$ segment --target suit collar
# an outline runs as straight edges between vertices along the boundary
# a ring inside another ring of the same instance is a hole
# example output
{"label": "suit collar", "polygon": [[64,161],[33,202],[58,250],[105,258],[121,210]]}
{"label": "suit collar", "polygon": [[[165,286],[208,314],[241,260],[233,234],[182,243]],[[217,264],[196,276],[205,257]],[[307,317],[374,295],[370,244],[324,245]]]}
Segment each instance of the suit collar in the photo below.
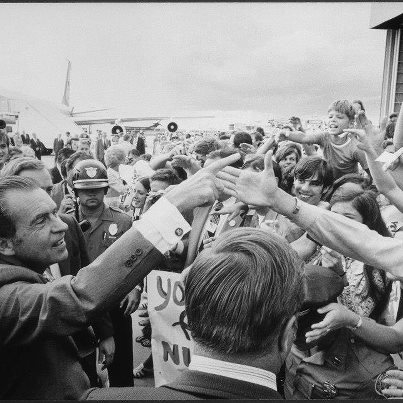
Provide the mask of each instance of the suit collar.
{"label": "suit collar", "polygon": [[189,393],[204,398],[213,398],[236,399],[242,398],[247,399],[282,399],[281,395],[276,391],[272,389],[252,383],[238,380],[227,377],[196,371],[186,370],[173,382],[163,386],[171,389]]}

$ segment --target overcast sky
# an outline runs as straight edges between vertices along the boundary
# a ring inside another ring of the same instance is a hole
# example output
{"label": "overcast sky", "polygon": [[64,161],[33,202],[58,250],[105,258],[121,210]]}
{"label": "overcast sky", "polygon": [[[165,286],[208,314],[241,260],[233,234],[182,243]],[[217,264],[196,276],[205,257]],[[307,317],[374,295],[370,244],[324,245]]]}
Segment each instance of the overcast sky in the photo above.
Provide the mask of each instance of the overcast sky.
{"label": "overcast sky", "polygon": [[371,3],[223,3],[165,4],[161,3],[139,4],[3,4],[1,8],[2,21],[0,79],[0,86],[60,103],[62,97],[68,57],[72,63],[71,90],[71,104],[78,109],[93,107],[117,107],[131,114],[151,114],[204,111],[251,110],[267,113],[271,116],[306,115],[325,115],[329,104],[336,99],[362,99],[370,117],[378,119],[382,77],[386,31],[369,29]]}

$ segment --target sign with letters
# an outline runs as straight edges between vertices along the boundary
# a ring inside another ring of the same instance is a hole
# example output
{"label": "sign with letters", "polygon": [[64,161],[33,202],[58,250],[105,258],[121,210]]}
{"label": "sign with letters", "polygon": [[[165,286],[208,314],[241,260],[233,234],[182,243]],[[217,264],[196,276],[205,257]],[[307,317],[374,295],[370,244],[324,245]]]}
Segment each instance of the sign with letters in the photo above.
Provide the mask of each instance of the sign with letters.
{"label": "sign with letters", "polygon": [[180,274],[176,273],[161,271],[152,271],[147,277],[148,308],[152,331],[152,351],[154,368],[155,386],[158,387],[171,382],[175,380],[180,373],[189,366],[190,361],[193,350],[193,343],[187,323],[184,298],[184,288],[182,283]]}

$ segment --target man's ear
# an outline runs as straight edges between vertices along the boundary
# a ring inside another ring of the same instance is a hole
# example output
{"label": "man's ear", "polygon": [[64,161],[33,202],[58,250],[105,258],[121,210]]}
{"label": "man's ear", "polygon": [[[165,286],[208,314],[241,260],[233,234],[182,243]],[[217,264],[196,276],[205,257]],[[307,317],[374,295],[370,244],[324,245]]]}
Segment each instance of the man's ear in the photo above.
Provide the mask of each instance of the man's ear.
{"label": "man's ear", "polygon": [[4,238],[0,238],[0,254],[7,255],[5,256],[10,256],[15,255],[14,244],[15,243],[11,240],[13,239]]}
{"label": "man's ear", "polygon": [[279,341],[280,353],[285,353],[285,356],[287,356],[291,348],[291,347],[295,340],[298,327],[296,317],[294,314],[288,321],[283,328],[280,335],[279,336]]}

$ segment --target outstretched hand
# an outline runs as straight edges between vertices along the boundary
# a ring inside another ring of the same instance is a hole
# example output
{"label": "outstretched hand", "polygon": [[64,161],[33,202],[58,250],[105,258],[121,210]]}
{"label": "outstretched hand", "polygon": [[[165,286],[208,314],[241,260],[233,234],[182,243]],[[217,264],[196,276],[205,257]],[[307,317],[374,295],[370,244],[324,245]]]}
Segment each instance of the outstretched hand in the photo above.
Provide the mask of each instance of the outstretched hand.
{"label": "outstretched hand", "polygon": [[223,192],[229,195],[229,192],[233,192],[233,188],[227,188],[231,184],[228,182],[225,183],[217,178],[218,177],[217,173],[221,170],[229,165],[234,163],[240,159],[240,154],[234,154],[214,162],[207,167],[200,170],[197,173],[181,183],[165,195],[168,200],[181,211],[189,211],[196,207],[208,204],[212,204]]}
{"label": "outstretched hand", "polygon": [[264,170],[260,172],[254,172],[247,170],[242,170],[227,166],[222,171],[217,173],[217,177],[221,180],[225,188],[224,190],[227,194],[235,197],[246,204],[257,206],[268,206],[270,207],[275,195],[278,190],[277,179],[274,175],[272,160],[272,151],[270,151],[265,154],[264,165]]}
{"label": "outstretched hand", "polygon": [[377,155],[376,151],[380,148],[383,140],[383,136],[379,129],[375,128],[366,116],[364,111],[360,111],[356,117],[357,126],[363,129],[348,129],[344,130],[345,133],[349,133],[353,135],[357,138],[358,142],[357,147],[363,150],[367,153],[371,155]]}

